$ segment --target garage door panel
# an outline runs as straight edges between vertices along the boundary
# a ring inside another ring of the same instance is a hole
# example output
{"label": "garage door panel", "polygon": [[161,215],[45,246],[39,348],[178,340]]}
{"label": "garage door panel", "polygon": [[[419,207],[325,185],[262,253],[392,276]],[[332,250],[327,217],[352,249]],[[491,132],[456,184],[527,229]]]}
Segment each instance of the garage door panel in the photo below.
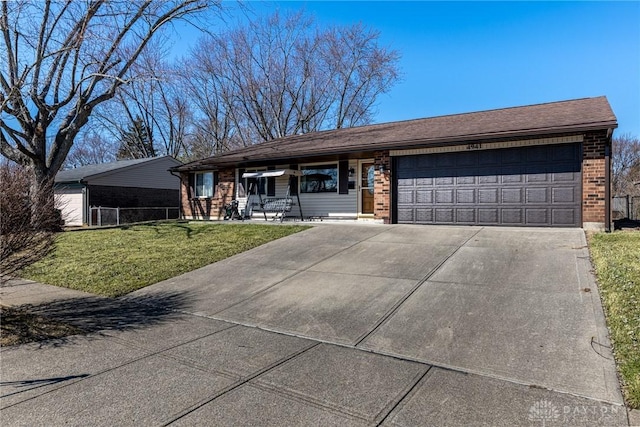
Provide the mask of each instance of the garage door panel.
{"label": "garage door panel", "polygon": [[541,226],[545,226],[548,222],[548,213],[547,209],[542,208],[538,209],[526,209],[526,222],[528,225]]}
{"label": "garage door panel", "polygon": [[525,170],[525,178],[528,183],[541,183],[550,182],[551,178],[550,172],[550,168],[545,165],[528,165]]}
{"label": "garage door panel", "polygon": [[564,226],[570,226],[574,225],[577,220],[576,215],[576,211],[573,209],[552,209],[553,223],[557,225]]}
{"label": "garage door panel", "polygon": [[452,204],[454,201],[454,190],[452,189],[447,189],[445,190],[436,190],[435,195],[435,203],[438,204]]}
{"label": "garage door panel", "polygon": [[450,169],[456,166],[456,161],[454,156],[452,156],[445,154],[437,154],[435,158],[435,167],[440,168],[445,168]]}
{"label": "garage door panel", "polygon": [[415,213],[416,217],[416,221],[420,223],[433,223],[434,221],[434,209],[430,208],[416,208]]}
{"label": "garage door panel", "polygon": [[478,162],[478,152],[463,152],[453,158],[457,159],[456,160],[456,166],[461,167],[475,166]]}
{"label": "garage door panel", "polygon": [[408,205],[413,205],[415,201],[414,198],[414,191],[412,190],[401,190],[403,191],[398,191],[398,201],[399,205],[410,204]]}
{"label": "garage door panel", "polygon": [[550,150],[550,160],[553,162],[566,162],[569,164],[575,164],[579,159],[579,151],[575,150],[573,145],[570,144],[566,145],[562,145],[554,146],[554,149]]}
{"label": "garage door panel", "polygon": [[439,171],[438,173],[438,177],[435,178],[435,185],[438,186],[450,186],[454,184],[454,177],[449,175],[448,173],[443,171]]}
{"label": "garage door panel", "polygon": [[501,192],[501,196],[502,204],[520,204],[523,202],[522,197],[522,188],[503,188]]}
{"label": "garage door panel", "polygon": [[542,188],[529,188],[525,189],[526,193],[526,204],[540,204],[547,205],[550,201],[548,188],[544,187]]}
{"label": "garage door panel", "polygon": [[500,150],[502,154],[501,157],[501,164],[504,165],[514,164],[518,164],[518,165],[523,163],[523,150]]}
{"label": "garage door panel", "polygon": [[527,147],[524,152],[526,153],[525,158],[527,163],[537,163],[546,162],[551,159],[549,159],[549,153],[548,146],[535,146],[531,147]]}
{"label": "garage door panel", "polygon": [[416,191],[416,202],[419,204],[432,204],[433,202],[433,198],[434,190],[425,190],[421,189]]}
{"label": "garage door panel", "polygon": [[567,187],[552,188],[552,195],[553,193],[552,202],[554,204],[570,204],[575,203],[577,199],[576,194],[575,188]]}
{"label": "garage door panel", "polygon": [[454,223],[454,209],[452,208],[436,208],[435,211],[435,219],[436,223],[438,223],[449,224]]}
{"label": "garage door panel", "polygon": [[519,167],[504,167],[501,174],[502,176],[502,184],[520,184],[524,183],[523,168]]}
{"label": "garage door panel", "polygon": [[460,209],[456,209],[456,222],[459,223],[475,223],[476,221],[476,209],[470,208],[469,209],[459,208]]}
{"label": "garage door panel", "polygon": [[411,223],[415,221],[414,214],[414,208],[410,208],[398,207],[397,212],[398,218],[398,222],[403,223]]}
{"label": "garage door panel", "polygon": [[[445,153],[410,156],[411,161],[403,157],[397,158],[397,221],[403,223],[554,226],[580,226],[581,194],[580,148],[577,143],[556,145],[526,147],[456,153]],[[417,165],[432,165],[426,169]]]}
{"label": "garage door panel", "polygon": [[498,225],[500,223],[499,218],[499,210],[496,208],[484,209],[486,208],[478,208],[478,222],[482,224],[494,225]]}
{"label": "garage door panel", "polygon": [[455,180],[456,185],[460,186],[465,185],[475,185],[476,183],[476,177],[477,179],[476,173],[471,174],[467,175],[457,176]]}
{"label": "garage door panel", "polygon": [[481,204],[495,204],[499,203],[499,188],[489,188],[485,189],[481,188],[478,191],[478,202]]}
{"label": "garage door panel", "polygon": [[404,177],[400,178],[399,176],[397,183],[398,182],[399,187],[408,187],[413,186],[415,182],[414,178],[410,177]]}
{"label": "garage door panel", "polygon": [[580,178],[580,174],[581,173],[577,172],[567,171],[569,172],[555,172],[551,174],[551,182],[575,182],[579,180]]}
{"label": "garage door panel", "polygon": [[523,208],[504,208],[501,210],[502,218],[502,223],[508,225],[518,225],[523,223]]}
{"label": "garage door panel", "polygon": [[477,190],[473,189],[457,189],[456,192],[456,202],[459,204],[477,204],[476,198],[476,194]]}
{"label": "garage door panel", "polygon": [[487,150],[483,151],[476,152],[478,153],[478,164],[488,166],[496,166],[501,164],[502,157],[500,151],[502,150]]}
{"label": "garage door panel", "polygon": [[487,173],[488,174],[483,174],[481,173],[478,177],[478,183],[481,184],[497,184],[500,182],[500,178],[494,172],[493,174]]}

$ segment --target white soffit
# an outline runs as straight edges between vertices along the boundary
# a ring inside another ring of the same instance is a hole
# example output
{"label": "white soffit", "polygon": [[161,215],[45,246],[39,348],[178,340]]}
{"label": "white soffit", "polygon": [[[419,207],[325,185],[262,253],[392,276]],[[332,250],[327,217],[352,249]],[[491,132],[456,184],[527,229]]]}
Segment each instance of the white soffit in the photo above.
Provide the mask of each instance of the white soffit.
{"label": "white soffit", "polygon": [[390,156],[402,156],[428,154],[485,150],[542,145],[573,143],[583,142],[583,135],[575,135],[571,136],[546,138],[520,140],[501,142],[495,142],[471,143],[459,145],[453,145],[424,148],[397,150],[390,150]]}

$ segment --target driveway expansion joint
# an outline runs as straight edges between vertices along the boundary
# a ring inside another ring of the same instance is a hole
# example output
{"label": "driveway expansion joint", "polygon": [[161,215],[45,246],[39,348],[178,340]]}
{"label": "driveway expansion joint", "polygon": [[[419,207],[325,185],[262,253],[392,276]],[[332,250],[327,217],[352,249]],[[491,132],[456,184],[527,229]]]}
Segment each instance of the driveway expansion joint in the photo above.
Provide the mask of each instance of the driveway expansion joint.
{"label": "driveway expansion joint", "polygon": [[375,323],[373,328],[356,339],[354,346],[358,346],[369,337],[392,317],[409,298],[452,257],[473,238],[485,228],[481,227],[473,234],[458,246],[450,246],[456,248],[433,268],[422,278],[417,283],[414,287],[413,287],[401,298]]}
{"label": "driveway expansion joint", "polygon": [[284,364],[290,360],[312,349],[321,343],[313,343],[291,354],[286,357],[275,362],[241,379],[210,396],[202,400],[182,411],[176,414],[160,424],[163,426],[167,426],[177,421],[211,402],[232,391],[248,383],[252,380]]}
{"label": "driveway expansion joint", "polygon": [[265,293],[280,284],[298,275],[310,270],[317,265],[346,251],[363,242],[371,239],[387,231],[388,230],[383,230],[378,233],[363,240],[358,240],[346,247],[336,252],[326,256],[300,270],[294,270],[291,274],[256,292],[211,314],[213,316],[217,315],[229,309],[242,304],[256,297]]}

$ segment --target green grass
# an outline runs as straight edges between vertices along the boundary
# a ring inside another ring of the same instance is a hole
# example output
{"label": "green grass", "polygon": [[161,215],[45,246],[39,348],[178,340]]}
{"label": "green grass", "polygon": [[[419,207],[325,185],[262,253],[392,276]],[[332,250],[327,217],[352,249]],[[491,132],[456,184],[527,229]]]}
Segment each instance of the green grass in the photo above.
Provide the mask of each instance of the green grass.
{"label": "green grass", "polygon": [[50,255],[21,272],[21,277],[40,282],[112,297],[120,296],[149,285],[204,266],[277,239],[305,229],[301,226],[280,226],[251,224],[159,223],[132,226],[113,229],[93,230],[60,233],[56,240],[56,247]]}
{"label": "green grass", "polygon": [[622,381],[626,400],[629,406],[636,409],[640,408],[640,231],[593,235],[589,240],[592,260],[596,270],[601,295],[606,314],[615,356]]}

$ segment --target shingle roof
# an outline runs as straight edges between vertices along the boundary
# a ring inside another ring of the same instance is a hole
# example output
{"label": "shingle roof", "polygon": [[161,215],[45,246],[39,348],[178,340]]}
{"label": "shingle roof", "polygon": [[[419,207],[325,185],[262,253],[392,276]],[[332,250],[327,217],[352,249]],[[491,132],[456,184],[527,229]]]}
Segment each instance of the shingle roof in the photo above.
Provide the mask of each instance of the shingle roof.
{"label": "shingle roof", "polygon": [[253,161],[280,160],[354,152],[461,143],[470,141],[584,131],[617,127],[617,120],[606,98],[602,96],[541,104],[411,120],[324,131],[292,136],[250,146],[180,166],[176,170],[190,170],[207,167],[236,165]]}
{"label": "shingle roof", "polygon": [[[66,182],[77,182],[91,178],[100,175],[117,171],[117,170],[141,165],[142,164],[159,160],[171,156],[158,157],[117,161],[108,163],[89,165],[84,166],[68,170],[61,171],[56,174],[55,182],[59,183]],[[181,163],[176,160],[176,164]]]}

